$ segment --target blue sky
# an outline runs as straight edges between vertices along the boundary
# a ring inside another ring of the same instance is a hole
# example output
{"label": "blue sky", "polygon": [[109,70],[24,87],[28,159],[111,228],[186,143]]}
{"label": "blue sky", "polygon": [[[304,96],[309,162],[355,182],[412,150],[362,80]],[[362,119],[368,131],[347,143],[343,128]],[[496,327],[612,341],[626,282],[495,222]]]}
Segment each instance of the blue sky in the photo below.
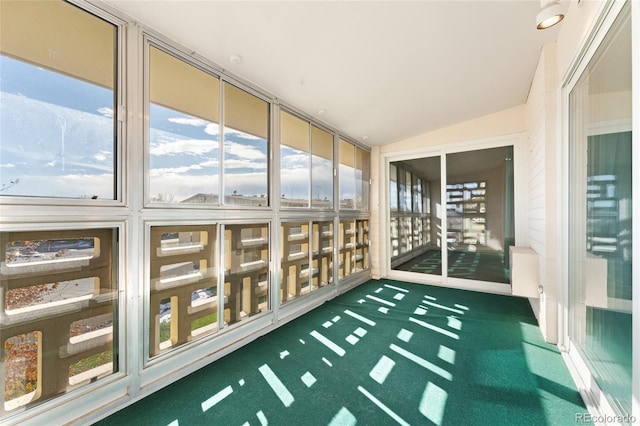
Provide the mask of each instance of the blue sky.
{"label": "blue sky", "polygon": [[19,184],[3,191],[1,195],[19,195],[48,196],[113,198],[114,139],[113,108],[113,95],[112,91],[0,55],[0,185],[6,185],[19,178]]}
{"label": "blue sky", "polygon": [[[0,192],[5,195],[114,198],[113,186],[116,155],[114,139],[114,96],[111,90],[0,55],[0,186],[5,186],[18,179],[20,183]],[[149,195],[170,194],[176,203],[198,193],[217,194],[219,175],[219,125],[158,105],[152,105],[150,113],[150,139],[148,148],[150,172]],[[226,129],[224,154],[226,191],[249,195],[266,195],[268,182],[267,140],[232,129]],[[282,192],[289,198],[307,198],[309,193],[309,155],[284,146],[281,150]],[[313,157],[313,194],[329,195],[333,177],[331,162]],[[143,146],[143,140],[128,141],[128,144]]]}

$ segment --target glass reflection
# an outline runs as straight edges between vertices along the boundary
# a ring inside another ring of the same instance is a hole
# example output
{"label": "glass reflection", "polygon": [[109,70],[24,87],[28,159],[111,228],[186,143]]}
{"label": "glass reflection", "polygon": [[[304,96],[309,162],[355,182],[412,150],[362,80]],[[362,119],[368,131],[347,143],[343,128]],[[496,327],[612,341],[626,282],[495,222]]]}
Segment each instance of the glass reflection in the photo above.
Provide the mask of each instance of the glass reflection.
{"label": "glass reflection", "polygon": [[587,365],[592,377],[617,414],[628,417],[632,411],[632,210],[632,136],[631,127],[632,107],[631,24],[628,4],[607,35],[570,93],[570,136],[569,231],[569,255],[570,339],[582,359]]}
{"label": "glass reflection", "polygon": [[391,247],[390,260],[392,269],[435,275],[442,275],[441,248],[441,215],[440,186],[441,182],[440,173],[440,157],[428,157],[409,161],[393,162],[389,164],[390,182],[389,190],[390,202],[390,243]]}
{"label": "glass reflection", "polygon": [[447,155],[447,183],[446,188],[448,276],[452,277],[494,282],[509,283],[508,251],[514,240],[513,211],[513,147],[509,146]]}

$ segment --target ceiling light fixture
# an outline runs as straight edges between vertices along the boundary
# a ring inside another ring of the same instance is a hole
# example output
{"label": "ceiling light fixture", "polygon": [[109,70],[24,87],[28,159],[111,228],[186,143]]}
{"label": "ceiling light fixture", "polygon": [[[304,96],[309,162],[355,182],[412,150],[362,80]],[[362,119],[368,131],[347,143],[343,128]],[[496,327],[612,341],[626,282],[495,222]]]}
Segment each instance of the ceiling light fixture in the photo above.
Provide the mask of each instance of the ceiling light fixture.
{"label": "ceiling light fixture", "polygon": [[244,61],[243,60],[241,56],[236,54],[232,54],[229,58],[229,61],[230,63],[235,65],[240,64]]}
{"label": "ceiling light fixture", "polygon": [[541,5],[541,9],[536,17],[536,21],[537,29],[541,30],[549,28],[555,25],[561,21],[564,17],[563,8],[557,0],[540,0]]}

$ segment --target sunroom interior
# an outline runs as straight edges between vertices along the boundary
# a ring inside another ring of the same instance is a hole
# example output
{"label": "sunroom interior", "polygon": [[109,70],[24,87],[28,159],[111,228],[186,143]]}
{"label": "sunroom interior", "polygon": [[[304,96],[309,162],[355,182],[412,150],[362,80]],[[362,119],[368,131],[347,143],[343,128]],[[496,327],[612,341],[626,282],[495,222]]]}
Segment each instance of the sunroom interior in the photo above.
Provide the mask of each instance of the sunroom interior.
{"label": "sunroom interior", "polygon": [[[6,396],[0,408],[2,424],[60,423],[87,424],[99,421],[371,280],[387,279],[527,299],[543,340],[558,349],[592,418],[631,425],[640,414],[639,304],[634,251],[637,179],[632,172],[640,118],[640,48],[640,4],[630,0],[481,2],[293,2],[49,0],[0,2],[0,246],[1,382]],[[535,15],[551,6],[560,8],[565,19],[547,30],[535,29]],[[482,22],[482,18],[503,20],[497,28]]]}

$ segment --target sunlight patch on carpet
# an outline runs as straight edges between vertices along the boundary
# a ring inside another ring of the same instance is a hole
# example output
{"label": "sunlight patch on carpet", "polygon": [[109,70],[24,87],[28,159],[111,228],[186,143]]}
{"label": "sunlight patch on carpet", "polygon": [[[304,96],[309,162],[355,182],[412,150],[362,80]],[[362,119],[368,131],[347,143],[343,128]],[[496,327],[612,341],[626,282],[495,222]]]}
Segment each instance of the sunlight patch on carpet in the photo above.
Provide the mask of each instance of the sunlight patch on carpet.
{"label": "sunlight patch on carpet", "polygon": [[395,361],[388,357],[383,355],[368,375],[379,384],[383,384],[389,374],[395,365]]}
{"label": "sunlight patch on carpet", "polygon": [[344,407],[343,406],[333,418],[329,424],[329,426],[351,426],[356,425],[357,421],[353,414],[349,410]]}
{"label": "sunlight patch on carpet", "polygon": [[214,406],[232,393],[233,391],[232,387],[229,385],[205,401],[201,405],[202,411],[205,412]]}
{"label": "sunlight patch on carpet", "polygon": [[395,352],[436,374],[445,379],[450,381],[453,379],[451,373],[434,364],[429,361],[422,358],[392,343],[389,347]]}
{"label": "sunlight patch on carpet", "polygon": [[403,328],[398,334],[397,336],[398,338],[399,339],[407,343],[409,343],[409,342],[413,336],[413,332],[410,331]]}
{"label": "sunlight patch on carpet", "polygon": [[419,407],[419,411],[428,419],[437,425],[441,425],[443,419],[448,393],[444,390],[435,384],[428,382],[421,399]]}
{"label": "sunlight patch on carpet", "polygon": [[409,318],[410,321],[436,332],[452,338],[456,340],[460,340],[458,335],[447,330],[443,329],[439,327],[411,317],[412,318]]}
{"label": "sunlight patch on carpet", "polygon": [[286,387],[280,380],[267,364],[263,364],[258,370],[274,392],[278,397],[281,401],[285,407],[289,407],[295,400],[293,396]]}

